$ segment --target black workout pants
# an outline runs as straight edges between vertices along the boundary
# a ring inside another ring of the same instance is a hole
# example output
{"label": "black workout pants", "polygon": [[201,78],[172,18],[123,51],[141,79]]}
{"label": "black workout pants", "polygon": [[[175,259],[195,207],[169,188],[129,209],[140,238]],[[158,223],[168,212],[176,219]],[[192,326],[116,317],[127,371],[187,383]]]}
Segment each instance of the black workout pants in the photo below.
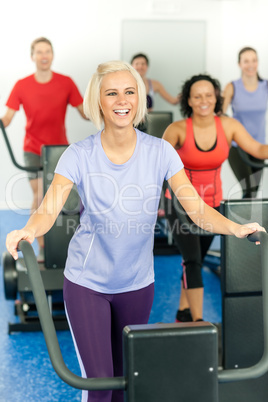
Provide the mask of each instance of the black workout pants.
{"label": "black workout pants", "polygon": [[[234,173],[242,188],[243,198],[253,198],[257,196],[259,186],[262,175],[263,168],[255,168],[248,165],[244,162],[239,154],[237,147],[231,147],[228,160],[231,167]],[[251,160],[259,163],[263,163],[265,161],[255,158],[250,155],[248,155]]]}
{"label": "black workout pants", "polygon": [[[165,215],[168,222],[169,229],[172,233],[173,239],[181,254],[183,259],[183,270],[182,279],[184,288],[188,289],[195,288],[199,288],[203,287],[202,273],[201,271],[204,259],[215,235],[197,235],[189,233],[185,228],[184,224],[181,225],[175,208],[172,200],[165,198]],[[178,204],[175,201],[175,206]],[[219,207],[214,209],[219,210]]]}

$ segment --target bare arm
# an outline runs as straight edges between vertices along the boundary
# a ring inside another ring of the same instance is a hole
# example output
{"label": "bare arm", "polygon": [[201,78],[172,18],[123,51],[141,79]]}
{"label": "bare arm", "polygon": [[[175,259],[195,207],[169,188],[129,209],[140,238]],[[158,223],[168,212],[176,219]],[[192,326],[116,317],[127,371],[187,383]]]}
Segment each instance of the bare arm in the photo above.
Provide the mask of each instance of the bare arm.
{"label": "bare arm", "polygon": [[171,104],[175,105],[179,103],[179,97],[174,97],[168,93],[162,84],[158,81],[152,80],[152,83],[154,91],[160,94],[161,97]]}
{"label": "bare arm", "polygon": [[23,229],[10,232],[7,236],[6,243],[6,247],[15,260],[18,258],[17,248],[20,240],[26,240],[32,243],[35,238],[43,235],[48,232],[53,225],[57,217],[64,205],[74,184],[68,179],[58,174],[55,174],[54,178],[40,206],[29,219],[27,223]]}
{"label": "bare arm", "polygon": [[174,193],[183,207],[194,223],[203,229],[210,232],[227,235],[234,235],[239,238],[242,238],[258,230],[265,230],[257,223],[251,223],[244,225],[238,224],[228,219],[222,215],[213,208],[207,205],[200,197],[187,177],[183,169],[173,176],[168,181]]}
{"label": "bare arm", "polygon": [[83,103],[81,104],[76,107],[78,111],[83,118],[87,120],[89,120],[84,113],[83,107]]}
{"label": "bare arm", "polygon": [[16,110],[9,108],[8,108],[5,114],[1,119],[3,123],[4,127],[7,127],[11,122],[16,112]]}
{"label": "bare arm", "polygon": [[234,94],[234,90],[233,85],[232,83],[228,83],[223,92],[223,99],[224,97],[223,104],[223,113],[226,113],[227,109],[231,102]]}
{"label": "bare arm", "polygon": [[240,122],[235,119],[223,116],[221,119],[225,133],[230,144],[232,140],[236,142],[238,146],[246,152],[255,157],[259,159],[268,159],[268,145],[264,145],[257,141],[251,136]]}
{"label": "bare arm", "polygon": [[169,142],[172,146],[176,149],[180,148],[183,144],[185,139],[186,133],[186,124],[185,120],[180,120],[182,121],[177,121],[169,125],[165,131],[162,138]]}

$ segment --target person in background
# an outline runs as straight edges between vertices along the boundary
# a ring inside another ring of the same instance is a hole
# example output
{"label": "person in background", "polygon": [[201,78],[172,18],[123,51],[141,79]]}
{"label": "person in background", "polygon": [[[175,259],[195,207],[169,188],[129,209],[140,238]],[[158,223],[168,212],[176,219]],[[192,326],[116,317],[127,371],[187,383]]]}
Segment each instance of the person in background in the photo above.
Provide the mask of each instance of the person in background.
{"label": "person in background", "polygon": [[[141,76],[145,85],[146,89],[147,105],[148,112],[153,111],[155,94],[158,93],[164,100],[173,105],[179,104],[179,100],[178,96],[175,97],[169,94],[161,83],[158,81],[147,78],[147,73],[149,66],[149,60],[147,56],[142,53],[138,53],[132,57],[131,62],[132,67],[136,69]],[[147,132],[147,123],[146,118],[140,125],[138,128],[142,131]]]}
{"label": "person in background", "polygon": [[179,100],[178,96],[175,97],[169,94],[161,83],[158,81],[147,78],[147,73],[149,66],[149,59],[144,53],[140,53],[133,56],[131,61],[131,65],[138,71],[142,78],[144,82],[146,88],[147,104],[147,108],[149,112],[153,110],[154,104],[154,97],[157,92],[164,100],[173,105],[179,104]]}
{"label": "person in background", "polygon": [[[141,76],[145,85],[146,89],[147,106],[148,112],[153,112],[155,95],[157,92],[164,100],[173,105],[177,105],[179,102],[179,96],[174,97],[167,92],[162,83],[158,81],[147,78],[147,73],[149,66],[149,59],[146,55],[142,53],[138,53],[133,56],[131,60],[131,64],[138,72]],[[158,218],[163,218],[165,214],[163,204],[163,192],[162,194],[159,205],[158,214]],[[141,131],[148,132],[148,121],[146,117],[138,127]]]}
{"label": "person in background", "polygon": [[[52,44],[50,40],[44,37],[41,37],[34,40],[31,45],[31,59],[35,63],[36,69],[35,73],[17,81],[10,94],[6,103],[7,109],[5,114],[1,119],[5,128],[10,124],[15,114],[22,104],[26,117],[26,122],[24,143],[23,148],[25,165],[31,167],[37,167],[41,166],[41,149],[43,145],[64,145],[68,144],[65,125],[65,117],[68,104],[76,108],[81,116],[86,119],[83,109],[83,99],[76,85],[70,77],[52,71],[51,67],[54,55]],[[38,207],[43,197],[42,175],[39,171],[38,173],[28,173],[30,184],[33,194],[33,199],[31,209],[32,214]],[[44,262],[44,240],[42,236],[37,239],[39,246],[38,262]]]}
{"label": "person in background", "polygon": [[[204,203],[186,176],[181,160],[174,148],[165,140],[143,133],[135,128],[146,115],[146,90],[140,75],[126,62],[112,61],[100,64],[88,85],[84,99],[84,109],[87,116],[99,130],[96,134],[69,146],[59,160],[52,183],[40,206],[23,229],[11,232],[7,237],[6,246],[14,258],[18,258],[17,248],[20,240],[24,239],[32,243],[35,237],[44,235],[52,226],[75,182],[84,207],[79,226],[70,242],[64,276],[64,298],[66,311],[83,377],[123,376],[122,335],[123,328],[128,325],[144,324],[148,322],[154,294],[153,241],[158,206],[163,180],[167,181],[185,209],[196,223],[214,232],[243,238],[257,230],[264,230],[256,222],[243,225],[232,222]],[[114,402],[124,402],[123,390],[111,391],[83,391],[83,401]]]}
{"label": "person in background", "polygon": [[[227,84],[223,93],[224,100],[223,105],[223,112],[226,113],[229,105],[231,104],[233,115],[246,129],[251,135],[255,139],[264,145],[266,141],[266,119],[268,92],[268,82],[260,77],[258,71],[258,56],[256,50],[250,47],[243,47],[238,54],[238,63],[241,70],[241,78]],[[241,185],[243,198],[256,198],[262,174],[264,168],[251,167],[244,162],[239,153],[237,147],[237,143],[233,142],[230,150],[229,159],[229,163],[237,179]],[[249,154],[249,159],[262,165],[263,161]]]}
{"label": "person in background", "polygon": [[[221,167],[223,162],[228,158],[230,146],[233,140],[245,151],[262,160],[268,158],[268,145],[264,145],[254,139],[236,119],[228,117],[222,115],[222,103],[221,90],[219,81],[205,74],[201,74],[192,77],[183,84],[181,95],[181,112],[185,119],[172,123],[165,131],[163,138],[175,148],[183,163],[187,176],[202,199],[218,212],[222,196]],[[203,319],[203,297],[204,293],[201,268],[205,257],[213,239],[210,235],[199,235],[190,233],[180,221],[179,206],[167,187],[165,194],[165,211],[174,240],[182,256],[182,264],[183,268],[179,306],[176,316],[176,321],[197,321]]]}

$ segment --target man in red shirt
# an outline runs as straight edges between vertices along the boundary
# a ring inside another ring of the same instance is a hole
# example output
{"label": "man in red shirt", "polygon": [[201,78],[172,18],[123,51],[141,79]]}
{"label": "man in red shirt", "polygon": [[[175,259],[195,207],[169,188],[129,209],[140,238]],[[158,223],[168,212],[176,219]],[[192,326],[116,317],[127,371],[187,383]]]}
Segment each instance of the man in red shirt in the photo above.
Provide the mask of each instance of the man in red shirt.
{"label": "man in red shirt", "polygon": [[[36,72],[29,76],[18,81],[13,88],[6,104],[7,110],[2,119],[4,126],[7,127],[22,104],[26,117],[26,132],[23,145],[25,165],[30,166],[40,166],[40,161],[41,149],[43,145],[63,144],[64,145],[68,144],[65,125],[65,117],[68,103],[75,107],[83,118],[87,119],[83,111],[83,99],[77,87],[71,78],[54,72],[51,69],[53,58],[53,48],[51,43],[47,38],[41,37],[33,41],[31,45],[31,57],[36,66]],[[33,192],[33,201],[31,211],[34,212],[40,204],[43,197],[42,184],[42,179],[41,175],[29,173],[30,184]],[[38,260],[41,262],[44,258],[43,247],[44,243],[43,238],[38,238],[39,250]]]}

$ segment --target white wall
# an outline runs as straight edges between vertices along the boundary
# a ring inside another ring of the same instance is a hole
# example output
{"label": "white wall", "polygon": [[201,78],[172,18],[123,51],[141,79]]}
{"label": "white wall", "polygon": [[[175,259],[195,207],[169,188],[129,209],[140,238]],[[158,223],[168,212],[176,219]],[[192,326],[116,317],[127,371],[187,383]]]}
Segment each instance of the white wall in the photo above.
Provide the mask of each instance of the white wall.
{"label": "white wall", "polygon": [[[73,77],[83,95],[90,76],[95,71],[97,64],[103,61],[121,58],[121,29],[122,21],[127,19],[166,20],[198,20],[205,21],[207,25],[206,42],[206,71],[221,81],[223,85],[239,76],[239,72],[236,61],[239,49],[247,44],[258,49],[260,64],[260,74],[268,78],[268,59],[267,44],[268,28],[267,19],[268,5],[265,0],[137,0],[75,0],[47,0],[43,2],[36,0],[7,0],[1,7],[0,42],[1,46],[0,83],[0,117],[5,113],[5,102],[14,84],[18,79],[30,74],[35,70],[30,58],[30,42],[38,36],[45,36],[52,40],[55,56],[53,70]],[[31,193],[26,175],[20,172],[12,165],[2,138],[0,136],[0,208],[29,208],[31,203]],[[67,115],[67,131],[70,142],[86,137],[96,131],[93,125],[81,119],[76,111],[69,107]],[[19,111],[7,130],[18,160],[22,163],[22,147],[25,120],[23,111]],[[235,187],[236,182],[227,162],[223,168],[224,197],[240,196],[239,186]],[[187,42],[187,38],[170,38],[174,43],[174,50],[179,39]],[[180,77],[174,77],[174,85],[180,81]],[[188,58],[187,54],[182,54],[181,59]],[[264,185],[263,196],[268,191]],[[154,46],[158,46],[157,37]],[[189,47],[189,55],[193,56]]]}
{"label": "white wall", "polygon": [[[149,56],[150,76],[155,77],[161,82],[165,82],[165,89],[174,97],[181,91],[181,87],[183,82],[198,71],[204,71],[206,64],[206,33],[207,29],[205,21],[158,20],[145,19],[139,21],[126,19],[122,24],[121,56],[123,60],[131,60],[133,56],[141,51]],[[156,95],[154,98],[154,111],[171,111],[173,116],[174,121],[183,119],[179,107],[166,102],[161,96]],[[188,41],[180,40],[176,40],[176,44],[171,38],[184,38],[186,37]],[[182,58],[182,56],[187,54],[187,57]],[[189,54],[189,48],[191,48],[191,54]],[[157,37],[157,46],[155,46]]]}

